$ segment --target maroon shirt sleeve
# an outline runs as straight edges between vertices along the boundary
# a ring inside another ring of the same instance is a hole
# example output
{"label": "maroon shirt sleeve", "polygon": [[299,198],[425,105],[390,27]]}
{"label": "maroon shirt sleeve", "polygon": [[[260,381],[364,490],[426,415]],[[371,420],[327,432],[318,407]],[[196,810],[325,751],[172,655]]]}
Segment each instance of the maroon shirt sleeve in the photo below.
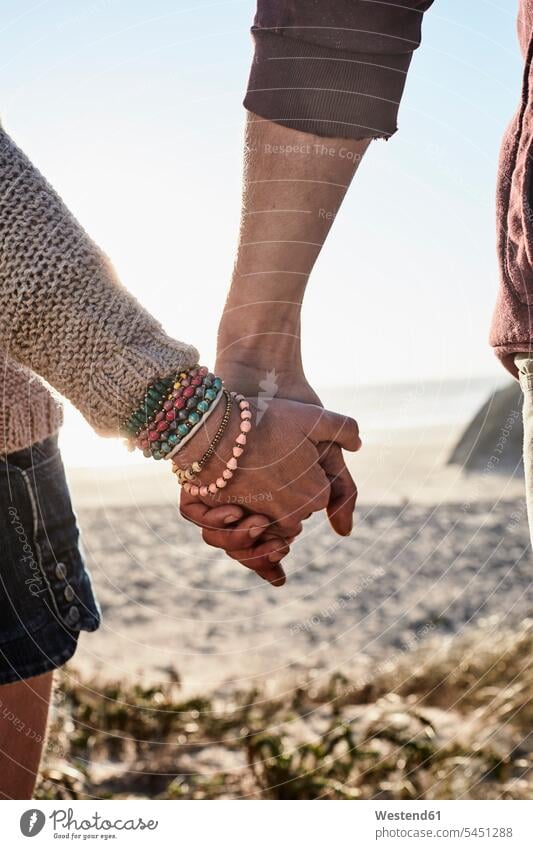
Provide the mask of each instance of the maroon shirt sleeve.
{"label": "maroon shirt sleeve", "polygon": [[388,137],[396,131],[398,109],[413,51],[420,45],[422,17],[434,0],[259,0],[253,30],[255,52],[244,106],[251,112],[287,127],[323,136],[353,138]]}

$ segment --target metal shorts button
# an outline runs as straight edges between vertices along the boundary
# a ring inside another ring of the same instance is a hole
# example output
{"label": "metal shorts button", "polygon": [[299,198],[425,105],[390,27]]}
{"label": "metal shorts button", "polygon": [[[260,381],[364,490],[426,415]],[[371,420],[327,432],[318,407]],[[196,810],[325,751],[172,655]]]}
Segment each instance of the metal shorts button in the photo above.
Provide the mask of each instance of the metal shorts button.
{"label": "metal shorts button", "polygon": [[55,572],[56,576],[59,580],[63,580],[66,578],[67,570],[65,564],[61,562],[58,562],[55,568]]}
{"label": "metal shorts button", "polygon": [[78,622],[80,617],[80,613],[78,607],[72,606],[67,613],[66,620],[68,624],[73,625]]}
{"label": "metal shorts button", "polygon": [[72,602],[75,596],[75,593],[73,589],[70,585],[67,585],[64,591],[64,596],[67,602]]}

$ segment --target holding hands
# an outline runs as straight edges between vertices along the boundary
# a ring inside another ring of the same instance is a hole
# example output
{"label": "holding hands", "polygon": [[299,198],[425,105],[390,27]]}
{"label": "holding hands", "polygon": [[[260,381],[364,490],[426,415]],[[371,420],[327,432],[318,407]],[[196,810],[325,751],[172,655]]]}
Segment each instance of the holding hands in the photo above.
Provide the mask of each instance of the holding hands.
{"label": "holding hands", "polygon": [[[302,530],[302,522],[313,513],[329,507],[332,524],[340,534],[349,533],[356,494],[354,483],[332,506],[332,491],[345,471],[341,450],[357,451],[361,444],[356,421],[325,410],[318,405],[280,399],[270,401],[267,409],[259,416],[253,400],[235,401],[223,433],[205,467],[185,485],[181,498],[181,514],[202,528],[205,543],[225,549],[227,554],[278,587],[286,579],[280,563],[289,551],[290,545]],[[174,456],[175,465],[182,469],[193,469],[220,429],[225,413],[224,404],[220,404],[191,441]],[[242,453],[229,467],[236,467],[230,476],[226,470],[243,420],[251,425],[245,427],[247,439]],[[261,513],[255,513],[245,505],[262,505]]]}
{"label": "holding hands", "polygon": [[[307,282],[348,187],[369,144],[369,140],[328,139],[328,156],[321,155],[323,139],[248,114],[245,144],[243,200],[238,249],[230,290],[219,327],[216,371],[229,387],[252,399],[260,396],[261,382],[275,371],[275,401],[270,401],[262,420],[256,424],[237,476],[221,492],[209,497],[182,493],[182,514],[202,527],[204,539],[256,571],[272,583],[283,583],[284,577],[280,563],[307,516],[326,507],[332,528],[341,535],[350,534],[357,490],[342,457],[342,448],[355,451],[361,446],[355,421],[324,410],[319,398],[304,377],[300,344],[300,315]],[[260,503],[252,497],[267,492],[272,494],[259,515],[234,503],[239,494],[247,505]],[[231,445],[220,444],[217,452],[221,469],[231,453]],[[240,507],[234,523],[224,525],[223,502],[228,510]]]}

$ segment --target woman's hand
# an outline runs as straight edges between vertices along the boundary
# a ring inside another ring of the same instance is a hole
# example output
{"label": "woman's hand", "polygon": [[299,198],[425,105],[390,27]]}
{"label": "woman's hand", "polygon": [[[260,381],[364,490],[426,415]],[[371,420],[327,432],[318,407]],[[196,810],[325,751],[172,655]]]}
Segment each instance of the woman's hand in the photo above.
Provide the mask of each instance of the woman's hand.
{"label": "woman's hand", "polygon": [[[245,505],[261,505],[261,512],[268,516],[280,533],[288,538],[299,530],[300,522],[310,514],[324,508],[329,502],[330,482],[320,463],[322,456],[317,446],[334,442],[347,450],[357,451],[361,444],[356,422],[348,417],[325,410],[319,406],[278,399],[269,402],[267,410],[260,417],[251,401],[252,427],[243,456],[238,460],[238,469],[225,487],[200,498],[208,506],[226,503]],[[237,405],[234,405],[229,423],[213,457],[199,475],[198,486],[212,482],[221,476],[239,432],[240,419]],[[206,425],[175,457],[181,468],[190,465],[210,442],[211,436],[217,428],[223,414],[223,404],[212,415]]]}
{"label": "woman's hand", "polygon": [[[251,557],[264,565],[262,545],[268,546],[269,556],[281,558],[288,552],[288,543],[300,533],[302,520],[329,505],[331,492],[329,469],[336,475],[329,454],[333,441],[350,451],[357,451],[361,444],[356,421],[314,405],[276,399],[270,402],[260,418],[253,408],[253,427],[237,471],[227,485],[212,495],[182,498],[182,511],[185,517],[203,524],[191,514],[191,506],[200,502],[210,508],[226,503],[260,511],[272,523],[253,549]],[[205,484],[217,479],[224,469],[239,430],[239,414],[234,405],[232,417],[214,456],[200,474],[200,483]],[[222,404],[195,436],[176,456],[179,465],[184,468],[200,457],[216,431],[223,415]],[[241,562],[248,561],[249,557],[236,555]]]}
{"label": "woman's hand", "polygon": [[[231,389],[235,389],[252,398],[260,398],[270,394],[277,398],[287,399],[322,407],[322,402],[305,377],[299,356],[275,358],[273,351],[268,354],[269,371],[257,364],[263,356],[263,352],[256,350],[253,343],[247,351],[239,352],[239,344],[223,345],[224,333],[219,339],[219,353],[214,371],[223,378],[226,386]],[[340,535],[345,536],[350,534],[353,526],[353,518],[357,496],[357,487],[345,464],[341,449],[337,444],[319,446],[322,467],[330,482],[330,498],[326,508],[330,523],[334,531]],[[232,339],[231,327],[227,334]],[[280,359],[279,366],[272,365]]]}

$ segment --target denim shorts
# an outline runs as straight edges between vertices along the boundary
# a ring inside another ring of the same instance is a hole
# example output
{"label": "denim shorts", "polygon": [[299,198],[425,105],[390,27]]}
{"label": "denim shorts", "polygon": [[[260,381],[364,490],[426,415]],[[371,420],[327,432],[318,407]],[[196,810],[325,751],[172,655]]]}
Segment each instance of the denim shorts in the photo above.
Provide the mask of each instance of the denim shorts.
{"label": "denim shorts", "polygon": [[79,546],[79,534],[57,441],[56,435],[28,448],[5,456],[0,461],[0,685],[45,673],[65,663],[75,652],[80,630],[95,631],[100,624],[100,613],[93,594],[90,577],[84,565]]}

